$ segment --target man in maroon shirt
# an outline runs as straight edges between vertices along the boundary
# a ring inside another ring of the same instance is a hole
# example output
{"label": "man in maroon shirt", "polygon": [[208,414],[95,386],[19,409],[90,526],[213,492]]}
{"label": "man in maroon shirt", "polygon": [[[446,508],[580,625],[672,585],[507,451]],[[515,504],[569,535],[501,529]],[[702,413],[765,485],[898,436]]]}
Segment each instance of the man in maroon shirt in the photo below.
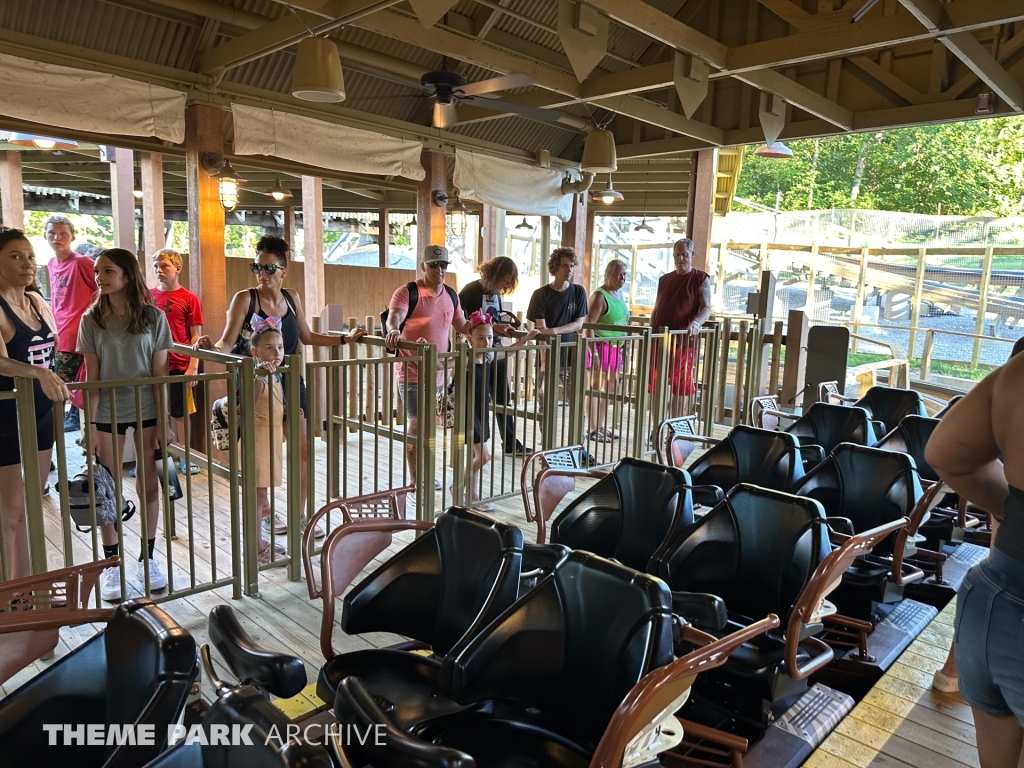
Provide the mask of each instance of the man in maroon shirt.
{"label": "man in maroon shirt", "polygon": [[681,239],[673,245],[673,254],[676,270],[660,277],[651,323],[652,329],[656,334],[666,327],[671,331],[688,330],[694,342],[673,345],[670,354],[670,364],[672,391],[675,395],[689,395],[695,393],[694,376],[697,360],[697,348],[695,340],[703,324],[711,315],[711,291],[709,274],[692,266],[693,244],[690,239]]}

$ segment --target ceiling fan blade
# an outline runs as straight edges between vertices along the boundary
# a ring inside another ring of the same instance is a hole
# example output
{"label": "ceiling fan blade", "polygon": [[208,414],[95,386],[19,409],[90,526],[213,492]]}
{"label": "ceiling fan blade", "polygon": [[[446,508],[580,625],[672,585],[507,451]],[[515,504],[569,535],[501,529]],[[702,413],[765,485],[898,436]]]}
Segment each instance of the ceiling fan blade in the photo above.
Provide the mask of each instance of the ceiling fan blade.
{"label": "ceiling fan blade", "polygon": [[535,79],[530,75],[523,73],[510,74],[468,84],[459,89],[466,97],[530,86],[535,84]]}
{"label": "ceiling fan blade", "polygon": [[434,103],[432,124],[434,128],[445,129],[458,122],[458,114],[454,103],[446,104]]}
{"label": "ceiling fan blade", "polygon": [[509,102],[494,98],[465,98],[464,103],[484,109],[515,114],[538,121],[557,125],[583,133],[589,123],[586,118],[554,109],[548,109]]}

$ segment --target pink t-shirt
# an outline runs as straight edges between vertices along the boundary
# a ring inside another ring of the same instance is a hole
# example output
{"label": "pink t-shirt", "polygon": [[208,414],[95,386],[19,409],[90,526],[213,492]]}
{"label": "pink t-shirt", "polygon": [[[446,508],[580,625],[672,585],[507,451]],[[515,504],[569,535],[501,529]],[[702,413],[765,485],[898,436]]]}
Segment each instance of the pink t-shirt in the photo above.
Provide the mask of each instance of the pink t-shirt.
{"label": "pink t-shirt", "polygon": [[88,257],[74,252],[61,263],[55,256],[48,264],[51,301],[51,308],[57,327],[59,352],[75,353],[77,349],[79,326],[81,317],[93,302],[98,291],[95,279],[94,262]]}
{"label": "pink t-shirt", "polygon": [[[421,338],[437,346],[439,353],[447,352],[450,329],[456,312],[461,312],[457,297],[454,303],[446,290],[442,289],[440,295],[434,296],[421,280],[417,284],[419,291],[417,303],[411,315],[407,318],[402,335],[402,340],[415,342]],[[395,291],[389,304],[389,310],[408,310],[409,302],[408,287],[404,285]],[[417,364],[411,363],[400,366],[399,376],[400,380],[409,383],[417,382]],[[437,373],[437,386],[443,384],[443,371]],[[411,356],[412,352],[400,350],[398,355]]]}

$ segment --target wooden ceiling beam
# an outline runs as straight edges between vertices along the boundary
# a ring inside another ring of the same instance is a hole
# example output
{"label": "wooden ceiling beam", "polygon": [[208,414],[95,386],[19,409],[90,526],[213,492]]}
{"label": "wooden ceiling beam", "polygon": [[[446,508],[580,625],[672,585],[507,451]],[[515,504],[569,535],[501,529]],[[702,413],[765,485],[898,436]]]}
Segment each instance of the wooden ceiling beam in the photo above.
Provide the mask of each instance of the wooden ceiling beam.
{"label": "wooden ceiling beam", "polygon": [[984,29],[1024,20],[1024,0],[973,0],[944,6],[951,24],[944,33],[926,29],[911,13],[899,13],[891,16],[871,17],[852,24],[846,11],[819,15],[823,20],[796,34],[729,48],[726,64],[711,77],[721,77],[753,69],[778,68],[814,61],[857,55],[871,51],[934,38],[944,34]]}
{"label": "wooden ceiling beam", "polygon": [[969,31],[945,32],[955,27],[946,6],[936,0],[898,0],[929,32],[937,33],[940,41],[949,50],[1016,112],[1024,113],[1024,90],[999,63]]}
{"label": "wooden ceiling beam", "polygon": [[737,75],[736,78],[763,91],[777,96],[802,110],[836,125],[849,131],[853,125],[853,112],[804,86],[799,84],[782,74],[770,69],[745,72]]}
{"label": "wooden ceiling beam", "polygon": [[[293,45],[309,36],[309,30],[322,34],[367,15],[396,4],[401,0],[329,0],[321,5],[321,16],[299,10],[285,15],[210,50],[200,57],[200,72],[209,75],[244,64]],[[322,15],[328,16],[330,21],[324,22]]]}

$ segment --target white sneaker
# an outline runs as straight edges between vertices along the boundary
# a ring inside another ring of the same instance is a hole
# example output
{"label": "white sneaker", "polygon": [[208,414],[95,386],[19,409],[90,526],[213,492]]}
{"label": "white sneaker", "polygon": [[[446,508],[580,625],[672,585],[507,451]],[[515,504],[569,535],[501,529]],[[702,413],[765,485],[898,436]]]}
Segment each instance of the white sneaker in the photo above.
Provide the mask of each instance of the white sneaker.
{"label": "white sneaker", "polygon": [[[322,519],[316,521],[314,529],[314,538],[319,539],[324,538],[326,534],[326,529],[323,523]],[[301,525],[302,529],[305,529],[308,523],[308,518],[304,516],[301,520]]]}
{"label": "white sneaker", "polygon": [[[274,533],[279,534],[287,533],[287,519],[279,513],[274,514],[274,520],[275,526]],[[269,516],[262,519],[261,524],[264,531],[269,533],[270,529],[270,518]]]}
{"label": "white sneaker", "polygon": [[958,675],[950,676],[946,674],[940,669],[934,673],[932,686],[934,690],[946,693],[954,693],[959,691],[959,680]]}
{"label": "white sneaker", "polygon": [[99,580],[101,600],[111,602],[121,602],[121,594],[120,568],[115,566],[104,569]]}
{"label": "white sneaker", "polygon": [[[148,562],[149,572],[149,586],[151,591],[163,590],[167,585],[166,577],[155,559],[150,558]],[[136,565],[136,573],[139,583],[145,585],[145,571],[143,561],[138,561]]]}

